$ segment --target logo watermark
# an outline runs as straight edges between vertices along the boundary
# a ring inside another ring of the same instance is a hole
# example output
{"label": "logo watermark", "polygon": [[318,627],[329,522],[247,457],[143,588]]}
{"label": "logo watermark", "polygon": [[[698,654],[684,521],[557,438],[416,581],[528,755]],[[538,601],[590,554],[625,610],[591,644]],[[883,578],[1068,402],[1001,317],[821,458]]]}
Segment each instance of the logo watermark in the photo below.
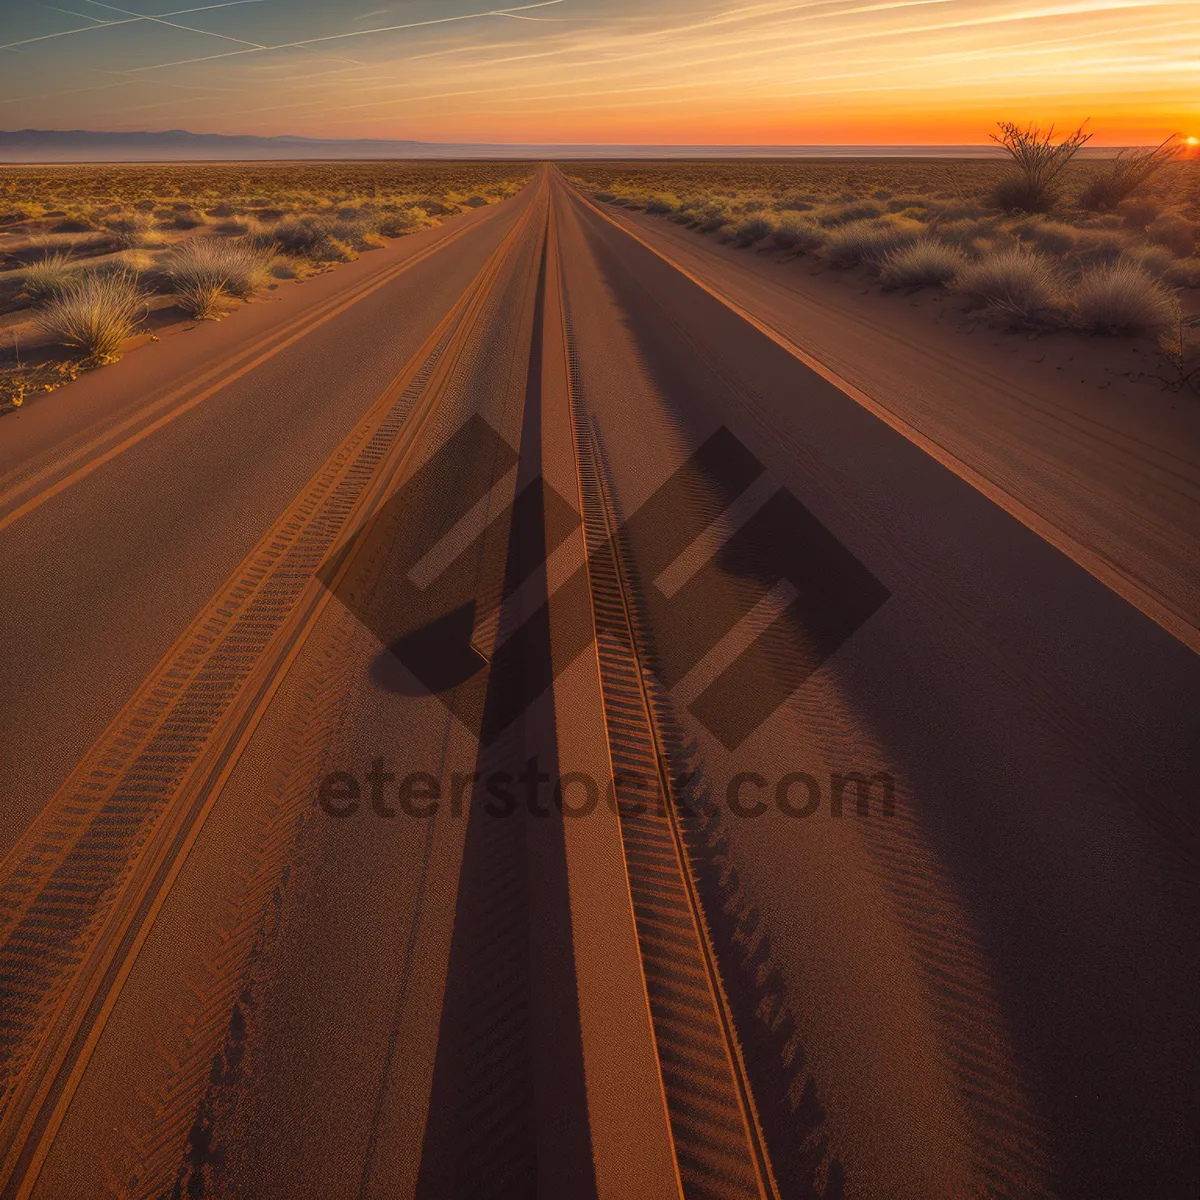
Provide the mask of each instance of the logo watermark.
{"label": "logo watermark", "polygon": [[[341,819],[362,816],[424,820],[444,814],[456,819],[467,815],[477,803],[490,818],[503,819],[526,813],[537,820],[560,814],[566,818],[587,818],[603,806],[623,816],[666,815],[665,801],[657,777],[624,771],[603,779],[584,772],[548,773],[533,756],[518,771],[452,772],[444,778],[421,770],[400,776],[377,757],[361,775],[346,771],[329,772],[319,783],[317,803],[326,816]],[[704,796],[697,795],[696,775],[680,775],[670,781],[675,813],[684,818],[703,817],[723,810],[738,819],[756,819],[774,810],[790,818],[804,820],[822,813],[837,819],[849,813],[864,818],[894,816],[896,786],[894,777],[885,773],[833,772],[823,781],[808,772],[794,771],[770,778],[752,770],[732,775],[722,790],[707,788]]]}
{"label": "logo watermark", "polygon": [[[888,590],[800,501],[784,488],[767,486],[763,464],[727,429],[721,426],[621,525],[609,548],[633,546],[641,578],[638,594],[655,636],[654,672],[669,693],[752,615],[768,613],[746,642],[686,706],[691,713],[726,749],[735,750],[888,600]],[[576,510],[540,477],[527,484],[473,533],[461,531],[501,477],[517,465],[518,454],[482,417],[471,416],[400,488],[353,541],[359,555],[376,553],[386,530],[398,530],[399,569],[389,573],[389,603],[378,608],[349,588],[336,560],[325,565],[320,576],[337,594],[427,692],[439,698],[486,746],[509,727],[593,642],[594,628],[587,610],[587,565],[582,565],[513,631],[491,645],[478,631],[496,631],[502,606],[581,525]],[[510,549],[502,587],[479,596],[478,568],[484,546],[506,538]],[[577,619],[557,622],[556,644],[549,646],[550,607],[584,605]],[[732,531],[720,539],[711,536],[723,513]],[[747,514],[736,507],[760,495],[762,500]]]}

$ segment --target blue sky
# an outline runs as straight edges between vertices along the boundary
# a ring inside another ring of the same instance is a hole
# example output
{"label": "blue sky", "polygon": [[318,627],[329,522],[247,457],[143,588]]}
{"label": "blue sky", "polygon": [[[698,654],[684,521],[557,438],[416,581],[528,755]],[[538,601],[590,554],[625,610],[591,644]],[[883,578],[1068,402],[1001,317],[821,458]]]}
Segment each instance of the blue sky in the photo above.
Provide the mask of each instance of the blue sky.
{"label": "blue sky", "polygon": [[1200,131],[1200,1],[1180,0],[541,0],[491,8],[471,0],[365,0],[353,4],[300,0],[54,0],[0,0],[0,128],[187,129],[203,132],[418,138],[432,140],[690,142],[981,142],[997,118],[1072,124],[1090,116],[1098,144]]}

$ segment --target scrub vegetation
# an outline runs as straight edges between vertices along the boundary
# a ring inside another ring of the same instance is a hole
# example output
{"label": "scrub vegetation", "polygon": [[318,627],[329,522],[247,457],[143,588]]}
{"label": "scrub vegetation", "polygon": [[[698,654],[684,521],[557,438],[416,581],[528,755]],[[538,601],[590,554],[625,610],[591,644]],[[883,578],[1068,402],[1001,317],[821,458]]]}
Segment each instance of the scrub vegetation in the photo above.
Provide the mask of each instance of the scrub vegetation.
{"label": "scrub vegetation", "polygon": [[752,253],[765,253],[818,270],[852,271],[892,292],[942,288],[991,322],[1032,331],[1074,329],[1091,335],[1187,338],[1200,328],[1200,159],[1172,138],[1158,146],[1104,154],[1081,154],[1088,135],[1003,124],[995,135],[1005,154],[974,159],[834,159],[572,163],[563,169],[593,200],[615,207],[644,211]]}
{"label": "scrub vegetation", "polygon": [[298,163],[0,166],[0,412],[77,374],[80,368],[113,361],[128,337],[182,319],[219,319],[256,294],[285,280],[300,280],[460,213],[500,201],[518,192],[533,174],[531,164],[483,162]]}

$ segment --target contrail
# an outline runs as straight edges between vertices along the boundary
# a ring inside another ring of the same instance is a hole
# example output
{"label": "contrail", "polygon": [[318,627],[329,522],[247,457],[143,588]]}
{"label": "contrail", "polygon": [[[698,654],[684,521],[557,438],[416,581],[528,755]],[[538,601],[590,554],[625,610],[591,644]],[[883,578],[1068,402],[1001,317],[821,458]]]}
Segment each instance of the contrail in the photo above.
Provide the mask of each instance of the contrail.
{"label": "contrail", "polygon": [[87,2],[111,12],[119,13],[129,17],[139,17],[144,20],[171,28],[203,35],[237,43],[241,45],[258,49],[262,48],[261,44],[235,37],[193,27],[185,26],[165,19],[165,15],[161,16],[135,13],[97,0],[85,0]]}
{"label": "contrail", "polygon": [[[481,12],[348,32],[263,47],[266,51],[293,48],[305,48],[311,45],[387,32],[391,32],[484,18],[491,16],[504,16],[563,3],[565,0],[539,0],[539,2],[509,8],[488,10]],[[222,58],[261,52],[257,49],[245,49],[131,69],[131,73],[155,70],[216,60]]]}
{"label": "contrail", "polygon": [[[138,15],[122,19],[101,22],[85,27],[60,31],[1,45],[0,50],[5,50],[61,37],[144,21],[201,12],[248,4],[265,2],[265,0],[223,0],[223,2],[179,10],[161,14],[156,18]],[[83,19],[96,20],[85,16]]]}

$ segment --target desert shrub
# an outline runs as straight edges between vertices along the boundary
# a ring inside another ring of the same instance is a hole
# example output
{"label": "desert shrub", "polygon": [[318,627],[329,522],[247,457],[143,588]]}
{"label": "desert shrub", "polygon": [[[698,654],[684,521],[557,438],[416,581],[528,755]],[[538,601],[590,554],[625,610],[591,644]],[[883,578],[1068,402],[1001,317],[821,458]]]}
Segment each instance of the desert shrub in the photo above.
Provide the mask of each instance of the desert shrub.
{"label": "desert shrub", "polygon": [[1011,232],[1023,241],[1032,243],[1044,253],[1063,256],[1074,250],[1078,242],[1078,232],[1071,226],[1058,222],[1050,221],[1026,220],[1011,227]]}
{"label": "desert shrub", "polygon": [[599,203],[612,203],[616,198],[615,193],[608,191],[597,191],[594,197]]}
{"label": "desert shrub", "polygon": [[928,198],[907,196],[892,198],[886,205],[886,211],[890,213],[900,213],[911,208],[919,208],[928,212],[929,204]]}
{"label": "desert shrub", "polygon": [[112,261],[111,268],[107,263],[96,269],[103,270],[107,268],[118,271],[127,271],[139,276],[153,270],[156,265],[156,258],[148,251],[140,249],[132,249],[120,252]]}
{"label": "desert shrub", "polygon": [[955,197],[947,199],[939,198],[933,200],[917,201],[936,215],[937,219],[942,222],[980,219],[984,214],[984,208],[980,203]]}
{"label": "desert shrub", "polygon": [[247,298],[268,281],[271,252],[246,240],[228,240],[212,238],[199,238],[183,243],[173,252],[166,264],[166,272],[175,294],[186,311],[200,319],[216,317],[230,298]]}
{"label": "desert shrub", "polygon": [[827,209],[816,218],[822,226],[832,227],[883,215],[885,210],[882,204],[874,200],[856,200],[856,201]]}
{"label": "desert shrub", "polygon": [[1155,277],[1163,277],[1171,268],[1175,260],[1171,253],[1163,247],[1142,245],[1129,247],[1121,254],[1120,261],[1128,263]]}
{"label": "desert shrub", "polygon": [[888,219],[876,218],[849,222],[831,229],[822,252],[827,261],[834,267],[850,267],[864,262],[879,263],[887,256],[913,243],[924,231],[920,224],[895,218]]}
{"label": "desert shrub", "polygon": [[41,329],[62,344],[79,348],[97,362],[111,362],[118,356],[121,343],[133,334],[146,310],[145,299],[133,277],[127,274],[89,272],[80,276],[74,285],[53,296],[38,314],[38,323]]}
{"label": "desert shrub", "polygon": [[994,232],[995,224],[987,219],[959,219],[948,221],[939,221],[932,228],[939,239],[948,244],[954,245],[966,250],[971,250],[979,239],[987,237]]}
{"label": "desert shrub", "polygon": [[968,262],[967,255],[959,247],[928,238],[923,238],[907,246],[888,254],[881,261],[881,276],[885,285],[892,287],[933,285],[951,282]]}
{"label": "desert shrub", "polygon": [[1119,203],[1118,212],[1126,226],[1135,230],[1142,230],[1159,215],[1160,207],[1157,202],[1148,198],[1135,198]]}
{"label": "desert shrub", "polygon": [[350,218],[340,218],[328,223],[327,228],[331,239],[335,242],[354,249],[359,249],[381,244],[377,238],[378,220],[370,213],[362,213]]}
{"label": "desert shrub", "polygon": [[385,237],[394,238],[410,233],[429,224],[429,218],[422,208],[412,206],[393,212],[389,212],[380,217],[376,226],[378,233]]}
{"label": "desert shrub", "polygon": [[786,213],[778,220],[772,236],[775,243],[781,248],[795,250],[802,253],[819,249],[826,242],[827,234],[811,220],[792,213]]}
{"label": "desert shrub", "polygon": [[1123,149],[1100,170],[1080,194],[1079,202],[1082,207],[1093,210],[1114,209],[1147,181],[1180,152],[1181,146],[1175,134],[1156,147],[1136,149]]}
{"label": "desert shrub", "polygon": [[479,208],[488,206],[490,202],[486,197],[479,195],[470,195],[464,201],[464,206],[468,208]]}
{"label": "desert shrub", "polygon": [[1145,228],[1146,237],[1152,244],[1163,246],[1179,257],[1187,257],[1192,253],[1195,241],[1195,231],[1190,222],[1177,214],[1164,214],[1151,221]]}
{"label": "desert shrub", "polygon": [[1018,247],[993,253],[964,267],[955,280],[955,289],[996,312],[1017,321],[1029,321],[1045,316],[1060,306],[1063,282],[1052,263],[1041,254]]}
{"label": "desert shrub", "polygon": [[1174,318],[1175,302],[1173,295],[1162,283],[1131,262],[1124,262],[1093,268],[1085,272],[1076,289],[1075,308],[1077,318],[1082,327],[1093,332],[1109,334],[1125,334],[1154,331],[1169,325]]}
{"label": "desert shrub", "polygon": [[162,245],[164,241],[163,234],[157,228],[153,217],[150,212],[139,209],[129,216],[112,219],[108,223],[108,227],[121,247],[128,248],[145,248]]}
{"label": "desert shrub", "polygon": [[1116,230],[1100,228],[1085,231],[1080,234],[1076,250],[1079,257],[1095,263],[1114,262],[1119,258],[1126,248],[1125,238]]}
{"label": "desert shrub", "polygon": [[1081,127],[1058,143],[1054,143],[1054,128],[1043,131],[1033,123],[1023,127],[1011,122],[1000,122],[999,133],[989,136],[1008,153],[1013,168],[997,185],[993,193],[993,201],[1007,212],[1047,212],[1054,204],[1057,181],[1077,152],[1091,138]]}
{"label": "desert shrub", "polygon": [[57,222],[51,227],[51,231],[57,233],[74,233],[89,232],[95,230],[96,226],[92,220],[83,216],[70,216]]}
{"label": "desert shrub", "polygon": [[77,277],[77,270],[72,264],[69,254],[57,251],[29,264],[23,269],[22,290],[29,300],[38,303],[54,297],[70,287]]}
{"label": "desert shrub", "polygon": [[1172,262],[1165,273],[1165,280],[1176,287],[1200,288],[1200,259],[1194,258],[1188,258]]}
{"label": "desert shrub", "polygon": [[336,223],[320,218],[308,216],[286,218],[269,230],[251,240],[258,246],[264,249],[272,244],[286,253],[303,256],[317,262],[332,262],[351,261],[356,255],[345,238],[338,238],[334,232],[335,228],[344,227],[346,223]]}
{"label": "desert shrub", "polygon": [[200,227],[206,223],[202,218],[193,212],[187,211],[174,211],[168,217],[160,222],[160,227],[185,231]]}
{"label": "desert shrub", "polygon": [[698,219],[697,228],[702,232],[708,233],[717,231],[732,223],[734,218],[732,212],[727,206],[719,204],[705,206],[697,215]]}
{"label": "desert shrub", "polygon": [[744,218],[737,226],[734,232],[733,237],[735,244],[741,247],[747,247],[756,242],[773,234],[775,227],[774,222],[768,217],[761,215],[752,215]]}
{"label": "desert shrub", "polygon": [[674,212],[680,208],[680,201],[678,197],[672,194],[654,194],[647,199],[645,207],[648,213],[663,214]]}
{"label": "desert shrub", "polygon": [[782,211],[791,211],[804,212],[811,211],[814,206],[812,197],[808,193],[790,192],[781,196],[776,203],[776,208]]}
{"label": "desert shrub", "polygon": [[213,227],[215,232],[226,235],[245,235],[251,230],[250,222],[243,218],[227,218],[217,222]]}

